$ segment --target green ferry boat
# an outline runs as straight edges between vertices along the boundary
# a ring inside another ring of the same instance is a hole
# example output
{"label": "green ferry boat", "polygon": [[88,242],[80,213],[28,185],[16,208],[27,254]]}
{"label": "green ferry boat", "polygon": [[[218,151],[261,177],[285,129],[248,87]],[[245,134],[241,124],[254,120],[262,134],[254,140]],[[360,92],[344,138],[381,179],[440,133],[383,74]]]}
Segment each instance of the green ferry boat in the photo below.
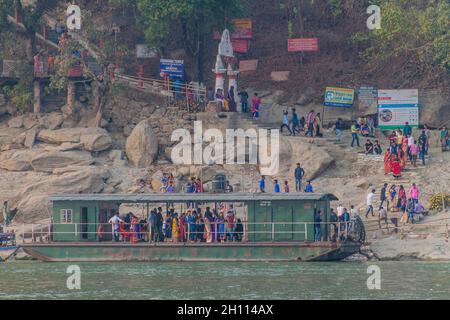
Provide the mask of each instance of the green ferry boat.
{"label": "green ferry boat", "polygon": [[[58,195],[50,197],[52,204],[52,221],[50,225],[33,226],[31,238],[22,235],[23,242],[21,246],[25,252],[42,261],[54,262],[58,261],[71,262],[94,261],[284,261],[323,261],[340,260],[358,252],[364,239],[364,227],[361,221],[330,222],[330,201],[338,199],[333,194],[303,193],[229,193],[213,194],[199,193],[193,194],[157,193],[152,194],[92,194]],[[155,243],[147,225],[141,229],[135,242],[124,233],[119,242],[114,241],[114,231],[110,219],[120,211],[122,205],[138,205],[143,209],[141,220],[146,221],[152,209],[162,207],[167,210],[172,206],[178,212],[187,212],[187,203],[200,205],[204,213],[206,207],[215,208],[233,205],[241,224],[241,233],[237,241],[208,242],[204,241],[190,241],[189,234],[183,242],[164,241]],[[320,213],[320,223],[317,218]]]}

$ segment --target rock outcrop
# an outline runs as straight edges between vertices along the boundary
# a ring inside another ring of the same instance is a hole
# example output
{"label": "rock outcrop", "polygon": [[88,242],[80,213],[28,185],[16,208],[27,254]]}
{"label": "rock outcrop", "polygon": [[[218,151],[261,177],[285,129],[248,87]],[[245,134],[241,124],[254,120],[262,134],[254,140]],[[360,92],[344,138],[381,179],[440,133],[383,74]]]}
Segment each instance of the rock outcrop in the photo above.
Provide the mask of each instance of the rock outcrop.
{"label": "rock outcrop", "polygon": [[[17,208],[19,213],[26,213],[27,222],[37,219],[47,218],[50,211],[50,204],[48,201],[48,196],[54,194],[99,193],[105,188],[105,181],[109,176],[108,170],[97,168],[93,166],[82,166],[80,167],[72,167],[73,170],[68,170],[64,173],[44,179],[41,181],[29,184],[12,202],[12,206]],[[16,218],[19,222],[23,217],[21,214]]]}
{"label": "rock outcrop", "polygon": [[38,139],[44,142],[53,144],[72,143],[82,143],[85,150],[90,151],[102,151],[106,150],[111,147],[112,143],[112,139],[106,130],[99,128],[62,128],[64,129],[52,130],[43,130],[39,132]]}
{"label": "rock outcrop", "polygon": [[135,127],[130,135],[127,139],[126,144],[126,154],[132,165],[136,167],[146,167],[152,164],[157,156],[158,150],[158,140],[155,134],[153,133],[150,122],[149,120],[143,120]]}
{"label": "rock outcrop", "polygon": [[5,170],[12,171],[28,171],[33,170],[31,163],[32,158],[40,155],[43,151],[35,150],[10,150],[1,153],[0,160],[0,168]]}
{"label": "rock outcrop", "polygon": [[47,172],[53,172],[54,169],[73,165],[82,166],[86,166],[91,164],[95,161],[90,154],[90,153],[82,151],[69,151],[65,152],[57,151],[53,151],[51,152],[45,152],[36,156],[32,158],[31,163],[32,168],[36,171]]}

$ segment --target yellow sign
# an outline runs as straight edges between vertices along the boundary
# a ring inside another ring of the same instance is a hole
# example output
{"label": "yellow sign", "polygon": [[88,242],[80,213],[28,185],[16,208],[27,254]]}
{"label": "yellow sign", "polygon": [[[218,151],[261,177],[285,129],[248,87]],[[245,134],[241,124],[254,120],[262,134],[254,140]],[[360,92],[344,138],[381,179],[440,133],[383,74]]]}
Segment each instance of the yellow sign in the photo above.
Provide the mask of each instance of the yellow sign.
{"label": "yellow sign", "polygon": [[232,22],[235,29],[252,29],[252,20],[247,18],[242,18],[240,19],[233,19]]}
{"label": "yellow sign", "polygon": [[354,89],[342,88],[331,87],[327,87],[326,89],[325,96],[325,100],[324,105],[328,106],[343,107],[350,107],[353,105],[354,99]]}

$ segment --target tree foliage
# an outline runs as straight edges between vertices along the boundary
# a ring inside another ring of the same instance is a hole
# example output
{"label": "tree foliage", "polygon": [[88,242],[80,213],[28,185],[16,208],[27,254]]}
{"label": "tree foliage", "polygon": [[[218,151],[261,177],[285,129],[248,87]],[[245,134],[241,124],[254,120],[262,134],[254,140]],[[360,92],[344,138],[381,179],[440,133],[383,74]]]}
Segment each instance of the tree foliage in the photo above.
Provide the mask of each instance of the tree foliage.
{"label": "tree foliage", "polygon": [[[230,22],[232,17],[240,15],[244,10],[240,0],[229,0],[225,1],[221,0],[137,0],[137,7],[141,15],[140,24],[145,34],[146,39],[149,45],[154,48],[159,50],[165,47],[172,26],[175,25],[181,30],[184,41],[184,46],[192,57],[197,57],[198,64],[201,64],[203,46],[206,40],[206,35],[210,34],[214,27],[219,29],[223,28]],[[199,77],[201,67],[199,67]]]}
{"label": "tree foliage", "polygon": [[[13,35],[24,43],[24,51],[27,63],[21,63],[16,66],[14,70],[14,76],[19,79],[17,84],[4,90],[14,105],[20,108],[26,108],[32,103],[33,99],[32,89],[34,73],[33,68],[33,56],[37,53],[35,33],[41,30],[42,26],[42,19],[45,13],[54,8],[59,0],[37,0],[28,5],[19,0],[0,0],[0,41],[5,41]],[[18,10],[21,20],[21,25],[13,22],[7,17],[14,15],[16,9]]]}
{"label": "tree foliage", "polygon": [[393,57],[404,56],[409,58],[411,62],[432,66],[437,66],[445,70],[450,71],[450,30],[449,26],[450,8],[450,2],[446,0],[379,0],[374,3],[380,5],[381,9],[381,29],[365,33],[360,33],[354,36],[354,40],[361,42],[365,42],[369,44],[365,52],[366,57],[371,60],[378,61],[385,61]]}

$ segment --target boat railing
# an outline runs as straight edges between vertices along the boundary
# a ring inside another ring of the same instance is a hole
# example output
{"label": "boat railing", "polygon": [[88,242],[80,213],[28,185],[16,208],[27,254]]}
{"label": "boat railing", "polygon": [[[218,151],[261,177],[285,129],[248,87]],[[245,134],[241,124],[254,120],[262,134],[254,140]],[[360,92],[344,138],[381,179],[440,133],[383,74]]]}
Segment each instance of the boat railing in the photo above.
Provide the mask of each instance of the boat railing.
{"label": "boat railing", "polygon": [[[74,242],[81,241],[93,242],[102,241],[113,241],[118,238],[122,242],[212,242],[222,242],[237,241],[241,242],[320,241],[326,241],[335,242],[351,240],[358,241],[364,241],[360,227],[355,221],[341,222],[265,222],[250,223],[243,221],[230,224],[226,222],[200,223],[186,223],[182,226],[178,225],[177,231],[173,233],[172,226],[167,224],[153,225],[148,223],[136,224],[121,224],[119,229],[115,229],[111,223],[67,223],[33,224],[26,230],[23,224],[21,232],[18,232],[18,240],[23,243],[32,242],[51,242],[70,241]],[[174,239],[175,233],[177,237]]]}
{"label": "boat railing", "polygon": [[16,237],[15,233],[0,233],[0,247],[4,247],[15,246],[16,244]]}

